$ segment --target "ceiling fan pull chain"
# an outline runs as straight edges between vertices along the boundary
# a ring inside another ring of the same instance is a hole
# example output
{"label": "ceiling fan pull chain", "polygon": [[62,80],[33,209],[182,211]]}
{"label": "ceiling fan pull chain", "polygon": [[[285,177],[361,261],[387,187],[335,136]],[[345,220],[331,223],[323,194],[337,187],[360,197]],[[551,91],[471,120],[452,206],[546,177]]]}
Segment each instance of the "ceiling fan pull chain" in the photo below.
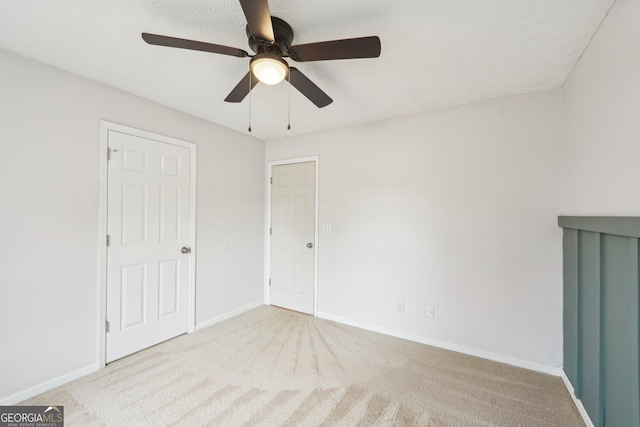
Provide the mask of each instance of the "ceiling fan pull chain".
{"label": "ceiling fan pull chain", "polygon": [[289,82],[288,89],[288,123],[287,130],[291,130],[291,74],[289,69],[288,72],[288,84]]}
{"label": "ceiling fan pull chain", "polygon": [[248,132],[252,132],[251,125],[251,115],[252,97],[251,93],[252,83],[252,74],[253,74],[250,70],[249,77],[249,121]]}

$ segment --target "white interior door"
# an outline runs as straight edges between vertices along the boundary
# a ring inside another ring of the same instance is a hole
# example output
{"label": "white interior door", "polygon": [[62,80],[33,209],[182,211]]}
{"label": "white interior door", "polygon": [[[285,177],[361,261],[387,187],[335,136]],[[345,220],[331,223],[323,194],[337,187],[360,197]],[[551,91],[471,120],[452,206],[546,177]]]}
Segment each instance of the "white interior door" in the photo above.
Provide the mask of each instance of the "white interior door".
{"label": "white interior door", "polygon": [[189,253],[185,253],[190,246],[190,240],[191,154],[188,148],[115,131],[108,130],[108,141],[110,159],[108,163],[107,230],[109,241],[107,252],[107,320],[109,327],[106,336],[106,361],[109,362],[187,332],[189,325],[189,286],[190,280]]}
{"label": "white interior door", "polygon": [[308,162],[273,166],[272,171],[271,199],[270,280],[270,304],[313,315],[314,303],[315,250],[315,216],[316,162]]}

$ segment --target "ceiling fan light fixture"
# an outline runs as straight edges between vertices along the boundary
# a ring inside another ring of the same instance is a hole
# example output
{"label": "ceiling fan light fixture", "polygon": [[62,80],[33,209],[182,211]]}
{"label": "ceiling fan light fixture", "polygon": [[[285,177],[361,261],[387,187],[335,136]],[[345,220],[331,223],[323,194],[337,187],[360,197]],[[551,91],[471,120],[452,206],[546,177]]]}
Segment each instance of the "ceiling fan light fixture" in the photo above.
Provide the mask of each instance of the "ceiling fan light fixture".
{"label": "ceiling fan light fixture", "polygon": [[288,72],[288,64],[280,57],[276,55],[268,53],[263,53],[257,55],[251,59],[250,68],[252,72],[260,82],[270,85],[274,85],[281,82],[286,76]]}

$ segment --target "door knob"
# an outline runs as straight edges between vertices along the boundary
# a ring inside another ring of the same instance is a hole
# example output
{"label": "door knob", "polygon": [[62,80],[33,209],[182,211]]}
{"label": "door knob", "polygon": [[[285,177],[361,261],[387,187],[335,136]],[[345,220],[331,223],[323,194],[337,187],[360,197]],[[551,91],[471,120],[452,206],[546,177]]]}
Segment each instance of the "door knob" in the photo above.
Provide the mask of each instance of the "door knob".
{"label": "door knob", "polygon": [[182,247],[181,249],[181,253],[184,254],[192,253],[191,252],[191,248],[189,247]]}
{"label": "door knob", "polygon": [[313,248],[313,243],[310,242],[306,244],[307,248]]}

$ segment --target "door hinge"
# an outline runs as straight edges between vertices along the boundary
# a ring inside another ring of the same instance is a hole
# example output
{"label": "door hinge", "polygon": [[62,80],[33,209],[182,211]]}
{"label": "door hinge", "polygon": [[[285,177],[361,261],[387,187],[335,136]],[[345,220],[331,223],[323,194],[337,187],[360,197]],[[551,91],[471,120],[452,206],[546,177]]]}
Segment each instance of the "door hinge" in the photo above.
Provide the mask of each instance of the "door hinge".
{"label": "door hinge", "polygon": [[110,332],[110,323],[107,319],[105,322],[105,332],[108,333]]}
{"label": "door hinge", "polygon": [[109,247],[110,245],[110,235],[107,235],[106,238],[106,246]]}
{"label": "door hinge", "polygon": [[273,177],[270,177],[270,184],[273,184]]}
{"label": "door hinge", "polygon": [[271,278],[269,278],[269,286],[271,286]]}
{"label": "door hinge", "polygon": [[270,226],[270,235],[272,235],[272,229]]}
{"label": "door hinge", "polygon": [[107,159],[108,161],[112,159],[111,158],[112,152],[118,152],[118,150],[116,149],[107,148]]}

